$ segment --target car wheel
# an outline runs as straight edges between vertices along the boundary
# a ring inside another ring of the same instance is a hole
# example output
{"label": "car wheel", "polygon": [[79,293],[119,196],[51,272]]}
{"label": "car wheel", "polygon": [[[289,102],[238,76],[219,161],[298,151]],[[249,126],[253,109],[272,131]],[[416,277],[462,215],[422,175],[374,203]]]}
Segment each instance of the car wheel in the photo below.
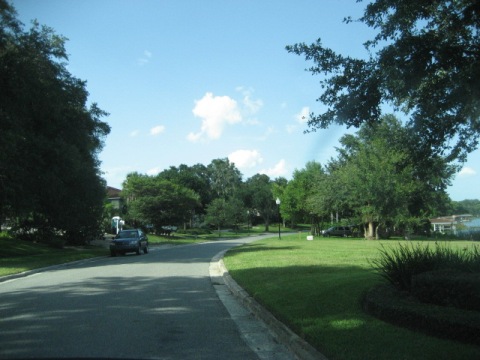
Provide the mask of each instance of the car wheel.
{"label": "car wheel", "polygon": [[110,253],[112,257],[116,257],[116,255],[117,255],[115,251],[112,250]]}
{"label": "car wheel", "polygon": [[148,246],[145,246],[144,250],[144,254],[147,254],[149,251]]}
{"label": "car wheel", "polygon": [[136,254],[138,255],[141,255],[141,247],[140,244],[136,250]]}

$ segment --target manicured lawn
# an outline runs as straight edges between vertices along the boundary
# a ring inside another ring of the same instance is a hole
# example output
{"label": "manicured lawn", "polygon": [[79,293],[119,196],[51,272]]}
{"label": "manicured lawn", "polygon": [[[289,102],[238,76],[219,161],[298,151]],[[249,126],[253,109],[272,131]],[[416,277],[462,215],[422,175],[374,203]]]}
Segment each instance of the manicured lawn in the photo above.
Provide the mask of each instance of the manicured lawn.
{"label": "manicured lawn", "polygon": [[[224,259],[226,266],[233,278],[255,298],[296,332],[330,359],[389,359],[480,359],[480,347],[436,338],[388,324],[364,313],[360,302],[363,294],[366,290],[384,280],[375,273],[370,261],[379,255],[380,242],[360,239],[326,238],[317,238],[313,241],[306,241],[304,236],[293,235],[258,241],[229,251]],[[469,246],[469,242],[451,242],[452,246]],[[399,242],[393,241],[383,241],[384,246],[395,246]]]}
{"label": "manicured lawn", "polygon": [[45,245],[18,240],[14,241],[5,237],[0,237],[0,276],[3,276],[22,272],[38,268],[65,263],[78,260],[101,256],[107,256],[109,253],[107,249],[98,247],[90,246],[60,249],[54,249]]}

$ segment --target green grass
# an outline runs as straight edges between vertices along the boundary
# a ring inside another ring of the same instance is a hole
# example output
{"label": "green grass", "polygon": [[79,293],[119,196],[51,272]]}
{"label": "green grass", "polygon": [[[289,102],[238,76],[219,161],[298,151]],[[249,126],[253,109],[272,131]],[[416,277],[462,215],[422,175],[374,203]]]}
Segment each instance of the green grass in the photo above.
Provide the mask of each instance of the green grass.
{"label": "green grass", "polygon": [[0,276],[10,275],[48,266],[60,264],[78,260],[101,256],[105,256],[109,253],[107,249],[93,246],[73,247],[69,247],[62,249],[56,249],[40,244],[12,239],[5,236],[0,236]]}
{"label": "green grass", "polygon": [[[386,247],[398,245],[397,241],[369,241],[361,239],[317,238],[313,241],[306,241],[305,236],[285,236],[280,240],[273,238],[252,243],[229,251],[224,259],[231,276],[255,298],[302,337],[332,360],[337,359],[394,359],[480,359],[480,347],[436,338],[386,323],[364,313],[361,306],[361,299],[366,290],[379,283],[384,281],[372,267],[372,261],[380,256],[381,243]],[[468,242],[454,242],[452,246],[465,247]]]}
{"label": "green grass", "polygon": [[[251,227],[242,226],[238,229],[222,229],[221,231],[211,230],[210,233],[205,233],[193,234],[195,230],[193,229],[188,231],[188,233],[184,233],[180,230],[169,237],[165,236],[148,235],[150,243],[155,244],[175,244],[173,245],[184,244],[197,243],[209,241],[224,240],[231,240],[250,236],[267,234],[271,234],[273,235],[278,234],[278,223],[270,224],[269,231],[265,231],[265,225],[258,225]],[[298,230],[282,226],[281,229],[282,234],[289,232],[294,232]]]}

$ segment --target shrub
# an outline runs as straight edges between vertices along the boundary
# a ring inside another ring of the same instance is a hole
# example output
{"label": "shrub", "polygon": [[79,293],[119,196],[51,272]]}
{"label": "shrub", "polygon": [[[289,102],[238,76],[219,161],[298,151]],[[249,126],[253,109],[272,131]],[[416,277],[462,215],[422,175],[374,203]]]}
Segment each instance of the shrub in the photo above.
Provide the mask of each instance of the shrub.
{"label": "shrub", "polygon": [[402,292],[390,285],[380,285],[369,290],[365,295],[363,299],[363,307],[366,312],[388,322],[414,330],[418,330],[437,337],[446,338],[471,344],[480,345],[480,313],[476,311],[468,311],[455,308],[439,306],[424,303],[417,301],[406,293]]}
{"label": "shrub", "polygon": [[449,269],[445,270],[439,270],[422,273],[413,277],[412,286],[412,294],[422,302],[445,306],[451,306],[463,309],[480,311],[480,278],[478,273],[469,273]]}
{"label": "shrub", "polygon": [[469,249],[455,250],[446,245],[442,245],[436,242],[434,251],[427,245],[425,246],[419,243],[413,244],[409,243],[403,244],[401,243],[396,247],[387,248],[382,245],[381,254],[379,258],[372,261],[372,263],[383,277],[400,290],[405,290],[410,291],[412,286],[412,278],[416,275],[430,271],[449,269],[467,272],[480,272],[480,250],[476,244]]}
{"label": "shrub", "polygon": [[178,234],[193,235],[208,235],[212,233],[209,229],[205,228],[192,228],[190,229],[178,229],[177,232]]}

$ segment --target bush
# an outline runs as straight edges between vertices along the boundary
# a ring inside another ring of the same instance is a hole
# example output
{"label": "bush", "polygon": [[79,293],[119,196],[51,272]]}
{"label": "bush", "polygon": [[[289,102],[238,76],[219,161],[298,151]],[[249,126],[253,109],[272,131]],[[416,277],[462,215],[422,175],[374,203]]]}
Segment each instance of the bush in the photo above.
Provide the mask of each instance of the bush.
{"label": "bush", "polygon": [[178,234],[193,235],[208,235],[213,233],[208,229],[206,228],[192,228],[190,229],[178,229],[177,232]]}
{"label": "bush", "polygon": [[380,274],[398,289],[410,291],[412,286],[412,280],[414,276],[431,271],[449,269],[467,272],[480,272],[480,251],[477,245],[472,246],[470,249],[454,250],[446,245],[442,245],[436,242],[434,251],[427,245],[409,243],[405,244],[400,243],[397,247],[387,248],[382,245],[381,256],[372,262]]}
{"label": "bush", "polygon": [[369,290],[365,295],[363,299],[363,307],[366,312],[388,322],[414,330],[418,330],[437,337],[446,338],[471,344],[480,345],[480,312],[463,310],[460,309],[426,304],[417,301],[407,293],[399,291],[390,285],[381,285]]}
{"label": "bush", "polygon": [[441,270],[426,272],[413,277],[412,286],[412,294],[422,302],[445,306],[451,306],[463,309],[480,311],[480,277],[478,273],[467,273],[449,269],[447,270]]}

